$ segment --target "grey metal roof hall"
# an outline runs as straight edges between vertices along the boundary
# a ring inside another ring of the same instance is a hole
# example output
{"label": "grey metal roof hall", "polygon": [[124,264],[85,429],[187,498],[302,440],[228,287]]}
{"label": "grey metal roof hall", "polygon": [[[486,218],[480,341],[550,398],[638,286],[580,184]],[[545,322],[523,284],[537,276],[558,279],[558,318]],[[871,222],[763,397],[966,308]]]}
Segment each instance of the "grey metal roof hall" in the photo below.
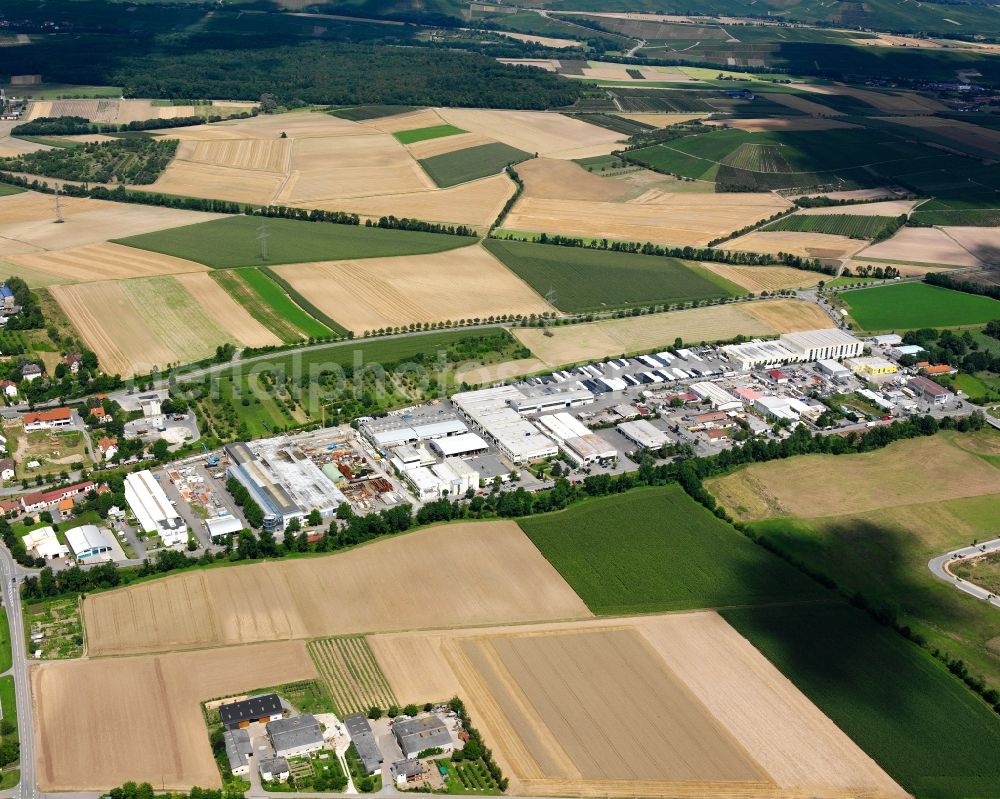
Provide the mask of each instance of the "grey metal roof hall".
{"label": "grey metal roof hall", "polygon": [[445,724],[439,717],[432,715],[425,717],[398,722],[393,726],[393,731],[405,756],[410,758],[427,749],[439,747],[443,748],[452,746],[452,739]]}
{"label": "grey metal roof hall", "polygon": [[277,753],[283,753],[314,745],[322,745],[323,741],[322,729],[319,722],[313,715],[303,714],[298,716],[276,720],[266,724],[266,730]]}
{"label": "grey metal roof hall", "polygon": [[257,720],[283,712],[280,700],[276,694],[271,693],[251,697],[245,700],[224,704],[219,707],[220,718],[223,724],[228,727],[242,722]]}
{"label": "grey metal roof hall", "polygon": [[345,717],[344,723],[350,737],[366,770],[370,774],[381,768],[384,759],[367,718],[359,713]]}
{"label": "grey metal roof hall", "polygon": [[253,755],[253,749],[248,730],[241,728],[225,730],[224,735],[225,749],[230,766],[232,770],[248,765],[248,756]]}

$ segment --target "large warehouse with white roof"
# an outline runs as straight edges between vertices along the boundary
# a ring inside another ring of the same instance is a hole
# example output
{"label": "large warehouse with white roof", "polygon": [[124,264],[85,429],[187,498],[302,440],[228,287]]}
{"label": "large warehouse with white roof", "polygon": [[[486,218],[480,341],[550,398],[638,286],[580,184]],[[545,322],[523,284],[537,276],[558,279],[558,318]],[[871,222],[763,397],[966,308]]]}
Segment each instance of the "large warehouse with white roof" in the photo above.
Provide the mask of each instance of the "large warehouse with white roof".
{"label": "large warehouse with white roof", "polygon": [[149,470],[142,470],[128,475],[125,479],[125,497],[140,527],[145,533],[159,536],[164,546],[174,546],[188,543],[188,527],[168,499],[162,488]]}

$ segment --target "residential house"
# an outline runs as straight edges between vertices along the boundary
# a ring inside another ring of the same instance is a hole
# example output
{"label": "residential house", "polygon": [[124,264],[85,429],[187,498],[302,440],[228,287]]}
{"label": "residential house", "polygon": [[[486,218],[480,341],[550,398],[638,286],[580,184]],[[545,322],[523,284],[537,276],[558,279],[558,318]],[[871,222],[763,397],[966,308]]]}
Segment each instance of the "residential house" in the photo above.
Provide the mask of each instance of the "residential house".
{"label": "residential house", "polygon": [[23,417],[24,430],[28,432],[66,427],[72,425],[73,421],[71,409],[64,407],[27,413]]}
{"label": "residential house", "polygon": [[288,780],[290,775],[289,765],[286,759],[282,757],[263,758],[259,765],[259,769],[262,780],[269,782],[275,781],[284,782]]}
{"label": "residential house", "polygon": [[7,311],[13,310],[15,308],[16,302],[13,292],[5,283],[0,286],[0,309]]}
{"label": "residential house", "polygon": [[20,502],[23,512],[31,513],[51,508],[55,506],[62,500],[83,494],[95,488],[95,483],[91,481],[83,482],[45,492],[36,492],[27,494],[21,497]]}
{"label": "residential house", "polygon": [[98,449],[103,456],[105,460],[109,461],[113,459],[118,450],[117,443],[117,439],[106,436],[103,436],[98,443]]}
{"label": "residential house", "polygon": [[97,406],[90,408],[88,416],[97,423],[102,423],[108,420],[110,416],[106,411],[103,406]]}
{"label": "residential house", "polygon": [[22,366],[21,371],[22,379],[30,382],[41,377],[43,373],[41,367],[33,363],[29,363]]}
{"label": "residential house", "polygon": [[17,384],[13,381],[9,380],[0,381],[0,389],[2,389],[5,395],[10,398],[15,398],[18,394]]}
{"label": "residential house", "polygon": [[72,374],[77,374],[82,366],[82,356],[76,353],[72,353],[65,356],[63,360],[64,364]]}

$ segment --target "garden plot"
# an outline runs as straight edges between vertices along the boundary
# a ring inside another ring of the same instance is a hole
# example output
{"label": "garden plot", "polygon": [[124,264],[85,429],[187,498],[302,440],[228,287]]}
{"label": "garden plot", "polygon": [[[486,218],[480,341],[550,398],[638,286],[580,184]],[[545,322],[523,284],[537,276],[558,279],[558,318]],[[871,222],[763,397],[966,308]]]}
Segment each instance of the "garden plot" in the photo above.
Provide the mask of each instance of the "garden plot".
{"label": "garden plot", "polygon": [[278,273],[324,312],[355,333],[418,323],[477,318],[483,319],[504,314],[541,314],[555,310],[481,246],[475,245],[437,254],[292,265],[277,268]]}
{"label": "garden plot", "polygon": [[451,694],[460,695],[512,784],[512,792],[530,795],[635,795],[672,797],[834,795],[857,793],[872,797],[905,796],[902,790],[868,757],[746,641],[714,613],[701,612],[503,628],[371,636],[370,643],[399,701],[416,702]]}
{"label": "garden plot", "polygon": [[210,747],[200,703],[209,699],[238,695],[254,689],[316,678],[316,671],[303,642],[286,642],[155,656],[98,660],[87,659],[44,663],[31,668],[32,693],[35,707],[35,746],[38,786],[43,791],[103,790],[129,781],[149,782],[164,790],[187,790],[196,785],[209,788],[221,787],[220,775]]}
{"label": "garden plot", "polygon": [[[305,638],[444,626],[464,626],[591,616],[583,603],[512,521],[444,525],[430,528],[325,557],[195,571],[85,598],[82,610],[91,656],[157,651],[290,638]],[[404,562],[423,578],[410,584],[406,592],[383,590],[378,580],[388,562]],[[248,600],[263,593],[269,598],[265,604]]]}
{"label": "garden plot", "polygon": [[550,157],[572,159],[606,154],[619,147],[624,137],[620,134],[558,113],[530,111],[512,111],[481,109],[444,108],[436,110],[443,120],[467,131],[479,133],[524,151]]}
{"label": "garden plot", "polygon": [[921,264],[936,264],[952,266],[982,266],[981,262],[974,254],[943,230],[935,228],[921,228],[903,227],[891,238],[868,247],[857,254],[857,258],[892,262],[899,261]]}

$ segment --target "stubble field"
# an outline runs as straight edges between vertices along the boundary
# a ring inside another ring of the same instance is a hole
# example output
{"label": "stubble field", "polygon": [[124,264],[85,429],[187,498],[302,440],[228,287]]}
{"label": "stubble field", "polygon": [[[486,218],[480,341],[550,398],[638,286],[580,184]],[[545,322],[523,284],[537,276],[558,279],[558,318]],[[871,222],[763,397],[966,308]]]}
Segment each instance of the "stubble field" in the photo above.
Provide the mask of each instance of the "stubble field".
{"label": "stubble field", "polygon": [[892,262],[899,261],[921,264],[940,264],[954,266],[981,266],[980,260],[942,230],[935,228],[923,228],[903,227],[890,239],[873,245],[858,253],[858,257]]}
{"label": "stubble field", "polygon": [[[857,513],[899,506],[1000,493],[1000,471],[985,460],[959,446],[954,438],[936,436],[896,442],[878,451],[848,456],[812,455],[754,465],[709,482],[709,489],[730,512],[745,520],[774,516],[816,517],[838,515],[848,510]],[[815,490],[818,485],[825,486],[823,491]]]}
{"label": "stubble field", "polygon": [[33,667],[31,674],[36,723],[35,727],[39,790],[45,791],[105,790],[128,781],[150,782],[159,790],[222,787],[199,703],[205,700],[237,694],[254,689],[318,677],[304,642],[286,642],[192,652],[130,658],[52,662]]}
{"label": "stubble field", "polygon": [[[438,526],[326,557],[198,571],[86,598],[83,607],[89,654],[96,656],[392,630],[585,617],[590,615],[581,601],[512,521]],[[382,590],[378,580],[387,562],[405,562],[421,579],[410,582],[406,592]],[[268,597],[266,604],[255,600],[262,593]],[[495,569],[495,563],[507,564],[504,570]]]}
{"label": "stubble field", "polygon": [[904,795],[890,778],[716,614],[702,612],[508,628],[372,636],[369,641],[399,701],[418,702],[455,693],[463,697],[512,784],[512,792],[535,795],[702,797],[779,796],[815,791],[820,795],[841,795],[853,789],[871,797]]}
{"label": "stubble field", "polygon": [[101,242],[63,250],[10,256],[10,262],[25,269],[25,277],[31,285],[33,278],[44,277],[51,283],[76,283],[126,279],[188,273],[205,273],[209,268],[195,262],[158,253],[149,252],[108,242]]}
{"label": "stubble field", "polygon": [[439,254],[293,265],[277,268],[278,273],[324,312],[355,333],[413,323],[478,318],[482,319],[503,314],[539,314],[552,311],[552,307],[479,244]]}
{"label": "stubble field", "polygon": [[202,307],[205,313],[211,317],[234,339],[249,347],[277,346],[282,342],[276,335],[255,319],[207,272],[176,274],[175,279]]}
{"label": "stubble field", "polygon": [[819,281],[827,277],[820,273],[813,272],[786,267],[756,266],[741,266],[718,263],[701,263],[702,267],[712,272],[722,278],[738,285],[750,292],[756,293],[783,289],[815,286]]}
{"label": "stubble field", "polygon": [[809,258],[841,258],[857,252],[865,247],[866,242],[844,236],[820,233],[772,231],[754,231],[724,243],[720,247],[728,250],[776,254],[787,253]]}

